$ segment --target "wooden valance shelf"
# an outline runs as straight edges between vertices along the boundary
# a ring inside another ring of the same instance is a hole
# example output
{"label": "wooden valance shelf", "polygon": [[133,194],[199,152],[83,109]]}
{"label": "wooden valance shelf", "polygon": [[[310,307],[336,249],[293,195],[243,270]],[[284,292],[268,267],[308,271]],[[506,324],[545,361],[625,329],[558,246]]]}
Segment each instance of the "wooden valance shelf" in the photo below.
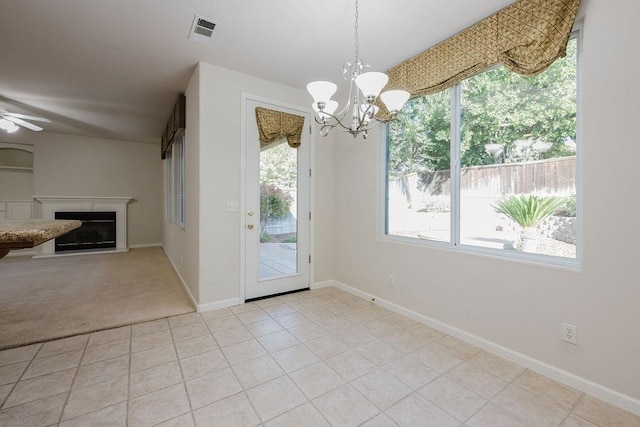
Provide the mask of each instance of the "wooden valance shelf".
{"label": "wooden valance shelf", "polygon": [[166,153],[171,146],[175,137],[183,134],[186,123],[186,98],[184,94],[180,94],[175,104],[162,136],[161,145],[161,155],[162,159],[165,159]]}

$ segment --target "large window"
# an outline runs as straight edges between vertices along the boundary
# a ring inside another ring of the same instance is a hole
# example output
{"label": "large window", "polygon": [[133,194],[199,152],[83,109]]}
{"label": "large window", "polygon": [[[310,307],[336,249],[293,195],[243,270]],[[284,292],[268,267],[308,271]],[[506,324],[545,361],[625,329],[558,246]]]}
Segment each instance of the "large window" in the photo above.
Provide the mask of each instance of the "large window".
{"label": "large window", "polygon": [[462,82],[449,90],[410,100],[396,120],[388,127],[386,197],[386,234],[414,241],[435,241],[458,247],[523,257],[546,257],[550,260],[575,260],[577,243],[576,209],[578,192],[577,155],[577,38],[572,38],[568,45],[567,54],[535,77],[522,77],[502,66],[489,69]]}

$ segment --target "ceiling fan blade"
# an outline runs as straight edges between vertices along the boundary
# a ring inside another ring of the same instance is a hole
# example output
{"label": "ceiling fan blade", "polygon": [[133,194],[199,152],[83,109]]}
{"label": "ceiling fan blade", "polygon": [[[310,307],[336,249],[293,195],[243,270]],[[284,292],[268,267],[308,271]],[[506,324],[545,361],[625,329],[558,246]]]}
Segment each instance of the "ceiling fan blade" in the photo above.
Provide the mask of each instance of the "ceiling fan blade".
{"label": "ceiling fan blade", "polygon": [[19,125],[34,131],[41,131],[44,129],[43,128],[25,121],[18,118],[6,115],[5,114],[4,118]]}
{"label": "ceiling fan blade", "polygon": [[29,120],[43,122],[50,123],[52,122],[48,119],[41,117],[34,116],[15,113],[5,112],[4,115],[7,116],[11,116],[20,119],[25,119]]}

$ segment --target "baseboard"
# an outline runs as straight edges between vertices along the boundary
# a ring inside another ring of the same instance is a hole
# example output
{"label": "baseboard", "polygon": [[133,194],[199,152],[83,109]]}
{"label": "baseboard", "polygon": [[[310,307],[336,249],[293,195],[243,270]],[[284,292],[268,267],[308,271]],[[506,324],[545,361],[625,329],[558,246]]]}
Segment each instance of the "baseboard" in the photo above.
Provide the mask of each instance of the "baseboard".
{"label": "baseboard", "polygon": [[38,254],[37,250],[30,251],[24,250],[20,250],[18,251],[13,251],[9,252],[6,256],[7,258],[12,257],[22,257],[24,256],[33,257]]}
{"label": "baseboard", "polygon": [[32,257],[34,258],[47,258],[58,257],[79,256],[88,255],[107,254],[124,253],[129,251],[129,248],[122,249],[118,249],[98,250],[74,251],[69,251],[69,253],[62,252],[58,252],[51,254],[39,254]]}
{"label": "baseboard", "polygon": [[338,287],[336,284],[336,282],[332,280],[328,280],[328,281],[317,282],[311,285],[310,288],[311,289],[318,289],[331,286],[335,286]]}
{"label": "baseboard", "polygon": [[181,283],[190,301],[194,308],[199,312],[199,308],[198,304],[189,287],[179,271],[163,245],[160,245],[173,268]]}
{"label": "baseboard", "polygon": [[143,244],[129,245],[130,250],[131,249],[144,248],[158,247],[162,247],[163,246],[162,243],[152,243],[148,244]]}
{"label": "baseboard", "polygon": [[223,300],[205,304],[201,304],[197,306],[197,312],[204,312],[211,311],[241,304],[244,302],[239,298],[233,298],[231,299]]}
{"label": "baseboard", "polygon": [[419,322],[499,356],[562,383],[640,416],[640,400],[634,398],[538,360],[495,343],[460,329],[421,314],[352,287],[338,281],[319,282],[312,288],[319,288],[333,285],[338,288],[367,300],[372,301],[383,307]]}

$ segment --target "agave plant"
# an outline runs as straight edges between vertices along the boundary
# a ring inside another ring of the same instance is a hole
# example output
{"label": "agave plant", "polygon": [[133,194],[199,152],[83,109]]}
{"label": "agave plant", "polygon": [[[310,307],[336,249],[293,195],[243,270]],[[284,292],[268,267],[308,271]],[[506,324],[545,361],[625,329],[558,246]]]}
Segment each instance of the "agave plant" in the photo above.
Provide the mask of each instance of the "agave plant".
{"label": "agave plant", "polygon": [[536,252],[538,241],[537,233],[532,229],[537,225],[552,214],[566,203],[566,199],[555,197],[540,197],[533,195],[523,195],[517,196],[513,195],[498,201],[493,207],[499,212],[504,214],[522,227],[520,235],[520,249],[524,252]]}

